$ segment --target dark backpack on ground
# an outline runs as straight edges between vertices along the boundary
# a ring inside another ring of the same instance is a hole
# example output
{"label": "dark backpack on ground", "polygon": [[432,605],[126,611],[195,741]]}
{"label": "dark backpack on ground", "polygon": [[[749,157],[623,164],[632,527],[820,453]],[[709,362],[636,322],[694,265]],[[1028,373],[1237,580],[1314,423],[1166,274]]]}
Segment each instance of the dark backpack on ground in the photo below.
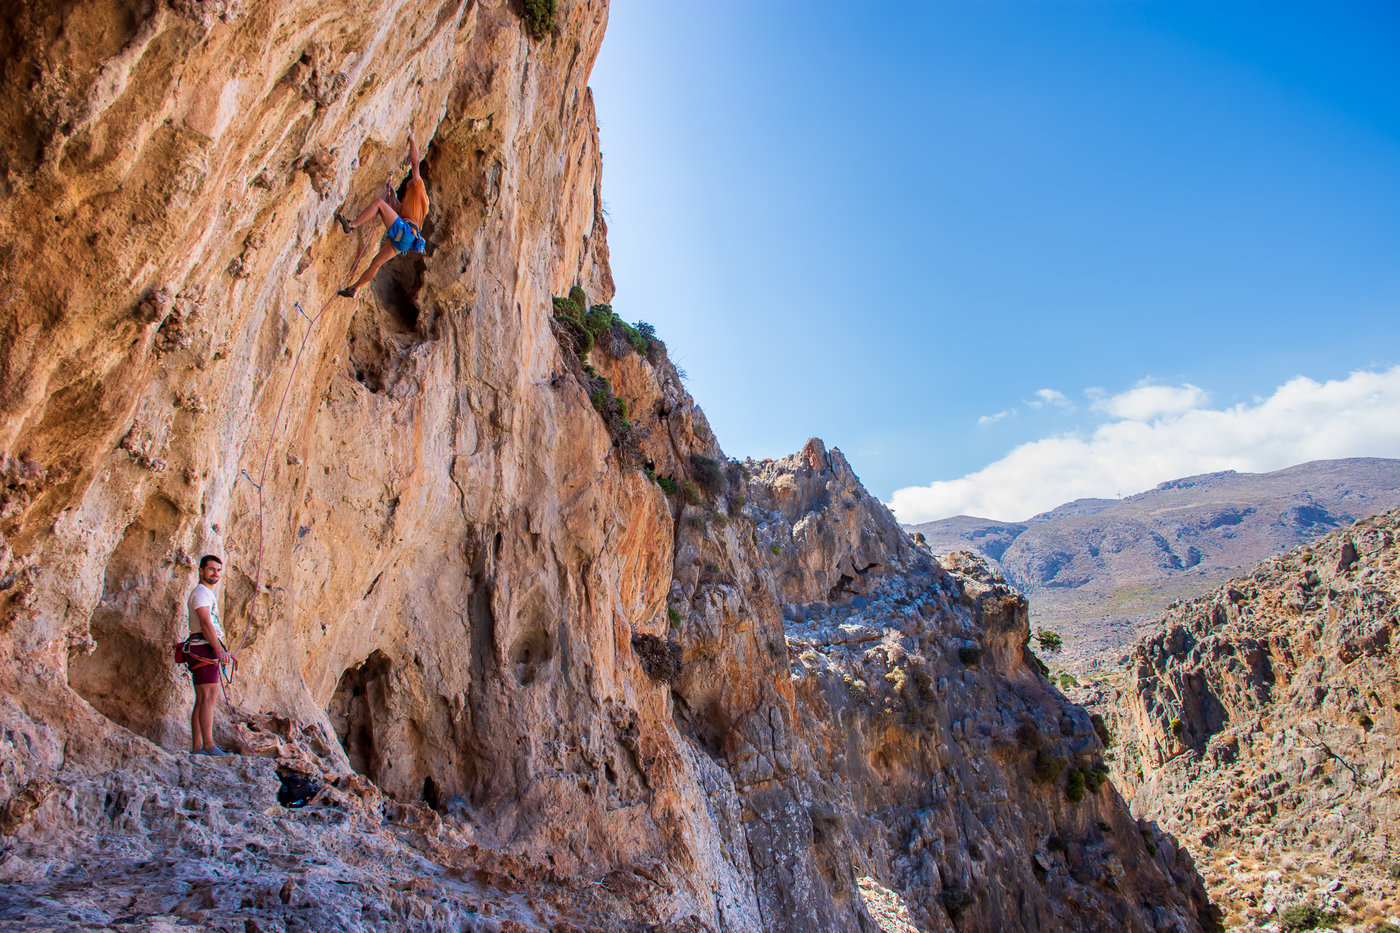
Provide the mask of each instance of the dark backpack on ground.
{"label": "dark backpack on ground", "polygon": [[289,772],[280,775],[281,785],[277,797],[278,803],[289,809],[301,808],[310,802],[320,790],[319,784],[305,775]]}

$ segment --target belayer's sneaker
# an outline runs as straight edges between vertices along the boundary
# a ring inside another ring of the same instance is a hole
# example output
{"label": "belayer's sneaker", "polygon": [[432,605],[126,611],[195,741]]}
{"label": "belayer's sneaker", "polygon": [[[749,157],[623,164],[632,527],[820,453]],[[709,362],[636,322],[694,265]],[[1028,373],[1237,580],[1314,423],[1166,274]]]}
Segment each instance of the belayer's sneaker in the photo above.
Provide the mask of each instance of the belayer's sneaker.
{"label": "belayer's sneaker", "polygon": [[197,754],[214,757],[220,757],[225,756],[228,754],[216,746],[204,749]]}
{"label": "belayer's sneaker", "polygon": [[338,211],[334,213],[334,218],[340,225],[345,233],[350,234],[353,230],[353,229],[348,220]]}
{"label": "belayer's sneaker", "polygon": [[339,290],[337,294],[342,297],[349,298],[354,298],[357,290],[353,287],[347,287]]}

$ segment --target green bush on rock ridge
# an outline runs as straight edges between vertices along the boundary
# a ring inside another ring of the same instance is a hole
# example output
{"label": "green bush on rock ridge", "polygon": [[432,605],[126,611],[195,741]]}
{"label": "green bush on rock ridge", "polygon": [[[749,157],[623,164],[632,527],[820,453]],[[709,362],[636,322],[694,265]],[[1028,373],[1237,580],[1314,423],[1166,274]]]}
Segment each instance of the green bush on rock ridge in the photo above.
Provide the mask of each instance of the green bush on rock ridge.
{"label": "green bush on rock ridge", "polygon": [[579,358],[583,361],[600,341],[607,341],[607,349],[615,355],[624,351],[623,344],[655,364],[664,353],[664,345],[655,335],[655,327],[645,322],[639,322],[635,325],[628,324],[606,303],[589,305],[586,293],[580,286],[573,286],[566,297],[553,297],[552,304],[554,318],[562,324]]}

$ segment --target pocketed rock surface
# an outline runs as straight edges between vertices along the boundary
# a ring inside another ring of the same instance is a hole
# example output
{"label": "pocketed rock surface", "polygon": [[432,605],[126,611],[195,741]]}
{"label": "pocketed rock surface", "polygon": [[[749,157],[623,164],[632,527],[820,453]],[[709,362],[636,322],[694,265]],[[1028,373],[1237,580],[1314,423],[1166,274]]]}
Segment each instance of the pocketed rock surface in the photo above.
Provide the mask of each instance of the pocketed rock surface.
{"label": "pocketed rock surface", "polygon": [[1199,855],[1211,892],[1241,929],[1269,929],[1289,907],[1330,912],[1343,927],[1369,930],[1394,918],[1400,928],[1400,607],[1400,512],[1391,510],[1284,554],[1194,600],[1172,606],[1157,633],[1135,646],[1132,665],[1120,685],[1091,687],[1072,693],[1105,718],[1118,743],[1112,762],[1112,773],[1137,815],[1158,821]]}
{"label": "pocketed rock surface", "polygon": [[[1065,795],[1068,767],[1099,754],[1079,715],[1024,666],[1025,601],[977,574],[945,571],[912,546],[835,451],[815,442],[790,462],[744,466],[728,460],[660,344],[607,326],[582,361],[582,329],[554,316],[551,298],[582,288],[587,306],[611,299],[596,122],[586,81],[608,18],[603,0],[560,1],[552,30],[528,30],[516,2],[159,1],[148,3],[12,3],[0,119],[5,211],[0,228],[0,917],[8,929],[366,929],[823,931],[928,928],[974,930],[1196,930],[1204,905],[1188,856],[1149,827],[1136,827],[1109,787],[1073,804]],[[219,599],[239,664],[216,734],[238,759],[188,758],[189,678],[169,663],[200,554],[224,557]],[[393,259],[355,300],[331,299],[379,232],[345,236],[330,221],[402,180],[407,127],[416,129],[432,204],[424,225],[430,255]],[[327,789],[308,809],[287,812],[275,802],[278,771],[311,775]],[[896,669],[908,671],[900,696],[930,678],[913,721],[888,692]],[[1031,751],[1066,762],[1056,781],[1029,781]],[[789,658],[784,606],[799,650],[826,658],[811,669]],[[948,659],[976,643],[986,652],[976,668]],[[857,613],[876,637],[840,641]]]}

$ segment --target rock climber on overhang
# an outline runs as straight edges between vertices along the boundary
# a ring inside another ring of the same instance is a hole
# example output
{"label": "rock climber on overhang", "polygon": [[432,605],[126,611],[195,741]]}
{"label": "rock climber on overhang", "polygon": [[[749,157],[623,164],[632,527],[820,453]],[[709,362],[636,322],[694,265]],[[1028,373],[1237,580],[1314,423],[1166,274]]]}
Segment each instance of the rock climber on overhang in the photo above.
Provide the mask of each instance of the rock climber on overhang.
{"label": "rock climber on overhang", "polygon": [[420,174],[420,158],[414,134],[411,128],[408,133],[408,147],[412,173],[401,202],[390,187],[386,191],[386,197],[376,199],[353,221],[349,221],[337,211],[334,217],[348,233],[377,215],[387,230],[384,242],[364,273],[352,284],[337,293],[344,297],[353,298],[360,287],[371,281],[381,266],[393,256],[410,252],[425,253],[426,245],[421,230],[429,205],[426,189]]}

